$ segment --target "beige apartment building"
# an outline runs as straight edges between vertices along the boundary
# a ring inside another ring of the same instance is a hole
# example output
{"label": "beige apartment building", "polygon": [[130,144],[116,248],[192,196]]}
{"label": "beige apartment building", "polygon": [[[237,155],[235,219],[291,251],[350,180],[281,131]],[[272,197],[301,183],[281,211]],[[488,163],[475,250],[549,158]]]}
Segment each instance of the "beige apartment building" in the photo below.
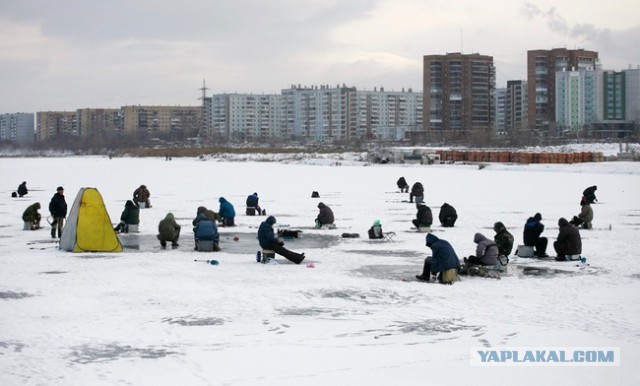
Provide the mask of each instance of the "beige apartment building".
{"label": "beige apartment building", "polygon": [[187,135],[197,135],[202,127],[202,106],[125,106],[121,108],[122,118],[122,129],[125,134],[145,134],[149,135],[160,134],[181,133]]}

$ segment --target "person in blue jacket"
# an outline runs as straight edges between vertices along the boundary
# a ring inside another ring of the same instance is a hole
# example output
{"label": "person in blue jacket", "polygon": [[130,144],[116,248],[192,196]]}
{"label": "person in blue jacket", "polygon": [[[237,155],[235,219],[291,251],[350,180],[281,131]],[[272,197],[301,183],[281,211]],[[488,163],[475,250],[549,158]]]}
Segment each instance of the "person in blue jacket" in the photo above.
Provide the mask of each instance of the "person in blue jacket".
{"label": "person in blue jacket", "polygon": [[258,238],[259,244],[263,249],[272,250],[276,253],[286,258],[296,264],[300,264],[305,258],[305,253],[297,253],[289,250],[284,247],[284,242],[276,237],[273,226],[276,222],[276,218],[273,216],[268,216],[266,220],[261,223],[258,230]]}
{"label": "person in blue jacket", "polygon": [[195,241],[196,245],[195,249],[198,250],[198,241],[205,240],[209,240],[213,241],[213,251],[220,251],[219,244],[219,236],[218,229],[216,223],[208,218],[207,217],[204,212],[200,212],[194,220],[193,223],[195,225],[193,230],[194,232]]}
{"label": "person in blue jacket", "polygon": [[432,256],[427,257],[425,260],[422,275],[415,275],[418,280],[427,282],[430,281],[431,274],[440,274],[439,279],[441,283],[450,283],[453,282],[443,277],[444,273],[450,270],[454,270],[457,272],[461,267],[458,257],[450,243],[441,239],[430,233],[426,237],[426,246],[432,250]]}
{"label": "person in blue jacket", "polygon": [[221,218],[223,226],[234,226],[235,211],[233,205],[229,202],[223,197],[220,197],[219,200],[220,206],[219,211],[219,215]]}
{"label": "person in blue jacket", "polygon": [[260,215],[264,214],[259,204],[259,199],[258,194],[254,192],[254,193],[248,196],[246,200],[246,205],[248,208],[252,208],[251,207],[255,208],[257,214]]}

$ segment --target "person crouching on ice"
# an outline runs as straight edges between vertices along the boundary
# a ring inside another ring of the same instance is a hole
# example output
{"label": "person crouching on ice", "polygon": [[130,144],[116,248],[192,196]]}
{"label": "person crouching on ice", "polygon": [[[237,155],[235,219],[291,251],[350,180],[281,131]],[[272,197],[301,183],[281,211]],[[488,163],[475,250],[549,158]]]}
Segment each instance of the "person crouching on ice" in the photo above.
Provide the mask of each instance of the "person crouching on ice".
{"label": "person crouching on ice", "polygon": [[429,232],[426,237],[426,246],[432,250],[432,256],[428,256],[425,260],[422,275],[416,275],[416,279],[427,282],[430,281],[431,274],[438,274],[439,282],[443,284],[451,284],[457,280],[457,271],[461,268],[458,256],[449,242],[440,239]]}
{"label": "person crouching on ice", "polygon": [[296,264],[300,264],[305,258],[305,253],[297,253],[289,250],[284,247],[284,242],[276,237],[273,226],[276,222],[276,218],[273,216],[269,216],[266,220],[261,223],[258,230],[258,240],[261,247],[266,250],[271,250]]}

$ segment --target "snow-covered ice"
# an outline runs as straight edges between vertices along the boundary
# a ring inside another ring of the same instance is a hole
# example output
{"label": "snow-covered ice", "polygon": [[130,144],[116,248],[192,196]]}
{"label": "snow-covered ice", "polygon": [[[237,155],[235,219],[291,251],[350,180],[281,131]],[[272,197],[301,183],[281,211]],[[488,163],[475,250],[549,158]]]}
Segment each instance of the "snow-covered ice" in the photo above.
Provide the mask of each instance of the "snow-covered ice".
{"label": "snow-covered ice", "polygon": [[[150,158],[65,157],[0,159],[2,182],[0,208],[0,384],[307,385],[349,384],[358,385],[477,384],[481,385],[600,384],[637,385],[636,363],[640,360],[640,265],[636,264],[640,231],[640,164],[623,162],[564,165],[438,165],[367,165],[356,161],[302,160],[290,163]],[[425,184],[425,200],[437,218],[439,206],[446,201],[458,209],[459,218],[455,228],[433,227],[433,233],[451,243],[461,258],[475,252],[474,232],[493,238],[492,223],[502,220],[520,244],[524,220],[540,211],[552,254],[558,218],[576,216],[584,187],[598,185],[593,231],[582,230],[583,252],[591,266],[583,269],[572,263],[540,263],[511,258],[510,272],[499,280],[471,277],[449,286],[412,282],[430,251],[424,244],[425,234],[410,230],[416,207],[394,185],[399,176]],[[74,253],[59,251],[48,230],[22,231],[21,214],[30,203],[41,202],[43,216],[57,185],[64,186],[69,208],[81,187],[96,187],[101,192],[113,223],[117,223],[126,200],[141,183],[150,187],[152,208],[141,210],[140,234],[121,235],[124,253]],[[620,366],[556,367],[472,366],[470,350],[476,346],[489,349],[527,347],[551,348],[620,347]],[[257,227],[264,217],[244,216],[244,199],[257,191],[262,207],[277,217],[279,226],[303,230],[301,238],[286,245],[308,257],[300,266],[279,258],[279,266],[255,263]],[[200,204],[217,211],[221,195],[235,205],[237,227],[221,229],[221,253],[194,253],[191,222]],[[179,249],[161,250],[155,237],[158,222],[171,211],[182,226]],[[319,200],[331,207],[336,215],[336,230],[313,230]],[[378,218],[386,231],[396,232],[393,242],[369,241],[365,231]],[[32,191],[25,198],[9,198],[23,179]],[[213,258],[221,262],[217,267],[193,260]],[[342,239],[342,232],[360,233],[361,239]],[[525,271],[525,265],[544,268],[537,271]],[[321,199],[310,198],[313,190],[319,191]]]}

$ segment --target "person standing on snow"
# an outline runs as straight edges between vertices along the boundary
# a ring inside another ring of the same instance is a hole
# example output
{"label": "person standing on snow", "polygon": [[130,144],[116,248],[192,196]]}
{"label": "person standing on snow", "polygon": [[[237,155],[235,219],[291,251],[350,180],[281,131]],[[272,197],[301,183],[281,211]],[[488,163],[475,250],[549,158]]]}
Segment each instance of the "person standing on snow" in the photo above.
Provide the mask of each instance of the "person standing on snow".
{"label": "person standing on snow", "polygon": [[64,225],[64,221],[66,217],[67,213],[67,204],[64,195],[64,188],[60,185],[52,198],[49,204],[49,209],[51,216],[53,220],[51,224],[52,228],[51,233],[51,238],[56,238],[56,229],[58,238],[62,237],[61,236]]}
{"label": "person standing on snow", "polygon": [[583,195],[588,203],[590,204],[596,202],[597,200],[595,193],[596,189],[597,191],[597,186],[594,185],[585,189],[583,192]]}
{"label": "person standing on snow", "polygon": [[405,178],[403,176],[398,179],[397,184],[398,188],[400,189],[401,193],[407,193],[409,189],[409,186]]}
{"label": "person standing on snow", "polygon": [[149,197],[150,199],[150,192],[147,187],[143,184],[133,192],[133,202],[137,204],[139,207],[141,202],[144,203],[146,208],[151,208],[150,202]]}

